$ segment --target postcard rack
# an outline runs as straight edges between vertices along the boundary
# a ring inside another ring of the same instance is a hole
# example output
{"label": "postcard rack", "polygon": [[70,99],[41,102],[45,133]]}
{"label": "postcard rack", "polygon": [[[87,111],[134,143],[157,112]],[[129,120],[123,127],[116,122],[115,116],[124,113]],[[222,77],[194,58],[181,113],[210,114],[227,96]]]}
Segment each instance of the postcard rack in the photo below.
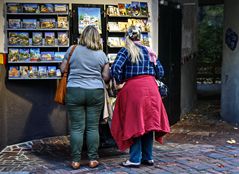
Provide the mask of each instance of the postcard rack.
{"label": "postcard rack", "polygon": [[61,79],[61,73],[58,66],[62,62],[65,53],[70,43],[69,39],[70,34],[69,27],[69,5],[61,3],[54,4],[54,3],[47,4],[35,3],[6,3],[6,28],[5,26],[7,44],[8,58],[7,64],[8,66],[8,79],[14,80],[18,79],[22,80],[43,79]]}

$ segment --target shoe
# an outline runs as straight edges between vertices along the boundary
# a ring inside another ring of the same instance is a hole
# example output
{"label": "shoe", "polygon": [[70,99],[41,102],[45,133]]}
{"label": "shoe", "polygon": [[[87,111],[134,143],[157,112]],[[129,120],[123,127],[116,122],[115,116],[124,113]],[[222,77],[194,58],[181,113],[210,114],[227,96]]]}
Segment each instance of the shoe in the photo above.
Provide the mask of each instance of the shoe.
{"label": "shoe", "polygon": [[149,166],[153,166],[154,164],[154,160],[144,160],[140,162],[142,163],[141,164]]}
{"label": "shoe", "polygon": [[97,160],[91,160],[89,163],[89,167],[91,168],[95,168],[96,167],[100,164],[99,163]]}
{"label": "shoe", "polygon": [[125,167],[139,168],[140,167],[140,163],[135,163],[131,162],[128,160],[123,162],[122,163],[121,165]]}
{"label": "shoe", "polygon": [[75,169],[79,169],[80,167],[80,163],[78,162],[72,162],[71,165],[72,168]]}

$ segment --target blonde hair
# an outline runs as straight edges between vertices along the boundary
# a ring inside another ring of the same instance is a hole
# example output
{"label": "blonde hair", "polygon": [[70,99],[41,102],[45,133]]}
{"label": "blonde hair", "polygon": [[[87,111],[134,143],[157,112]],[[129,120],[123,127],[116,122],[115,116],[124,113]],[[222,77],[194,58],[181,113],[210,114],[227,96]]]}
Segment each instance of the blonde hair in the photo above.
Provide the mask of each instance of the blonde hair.
{"label": "blonde hair", "polygon": [[88,25],[83,31],[80,37],[79,44],[93,50],[102,50],[103,48],[102,46],[101,39],[100,35],[98,31],[94,26],[90,25]]}
{"label": "blonde hair", "polygon": [[139,47],[137,47],[133,41],[128,37],[130,36],[126,36],[126,41],[125,39],[126,45],[127,46],[125,46],[129,53],[131,57],[131,61],[132,63],[136,63],[141,59],[141,55],[142,55]]}

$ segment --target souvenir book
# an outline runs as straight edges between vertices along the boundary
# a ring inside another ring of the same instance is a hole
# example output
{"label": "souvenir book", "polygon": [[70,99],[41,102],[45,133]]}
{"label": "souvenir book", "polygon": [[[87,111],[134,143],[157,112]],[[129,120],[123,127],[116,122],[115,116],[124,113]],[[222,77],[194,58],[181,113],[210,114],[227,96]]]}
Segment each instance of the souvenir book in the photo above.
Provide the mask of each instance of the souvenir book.
{"label": "souvenir book", "polygon": [[68,27],[68,18],[65,16],[58,16],[57,19],[57,27],[59,28],[63,28],[67,29]]}
{"label": "souvenir book", "polygon": [[108,37],[108,46],[113,47],[120,47],[120,41],[119,37]]}
{"label": "souvenir book", "polygon": [[38,67],[36,66],[29,66],[29,78],[38,78]]}
{"label": "souvenir book", "polygon": [[15,62],[19,60],[19,49],[17,48],[9,48],[8,57],[8,62]]}
{"label": "souvenir book", "polygon": [[122,32],[126,32],[128,28],[128,22],[118,22],[119,31]]}
{"label": "souvenir book", "polygon": [[25,46],[29,45],[29,33],[27,32],[9,32],[9,37],[8,39],[9,45],[18,45]]}
{"label": "souvenir book", "polygon": [[32,45],[37,46],[43,45],[42,44],[43,39],[42,32],[32,32]]}
{"label": "souvenir book", "polygon": [[58,32],[58,45],[65,46],[67,46],[69,43],[68,33],[66,32]]}
{"label": "souvenir book", "polygon": [[140,2],[140,7],[141,15],[144,16],[148,16],[149,15],[148,12],[149,14],[148,9],[148,3],[146,2]]}
{"label": "souvenir book", "polygon": [[41,4],[40,7],[40,13],[53,13],[54,12],[54,8],[53,4]]}
{"label": "souvenir book", "polygon": [[126,43],[125,45],[125,38],[123,37],[119,37],[120,47],[125,47]]}
{"label": "souvenir book", "polygon": [[149,37],[148,33],[141,33],[141,43],[146,46],[150,46]]}
{"label": "souvenir book", "polygon": [[57,13],[67,13],[68,11],[68,6],[65,4],[55,4],[54,7],[54,12]]}
{"label": "souvenir book", "polygon": [[124,3],[118,3],[119,15],[122,16],[126,16],[127,14],[126,10],[125,5]]}
{"label": "souvenir book", "polygon": [[140,16],[141,15],[140,12],[140,3],[136,1],[132,1],[131,4],[132,16]]}
{"label": "souvenir book", "polygon": [[19,61],[29,61],[29,55],[30,57],[29,53],[29,49],[27,48],[20,48],[19,51]]}
{"label": "souvenir book", "polygon": [[8,28],[17,29],[21,28],[21,19],[8,19]]}
{"label": "souvenir book", "polygon": [[44,28],[42,29],[46,28],[44,29],[51,28],[55,28],[56,26],[56,22],[55,18],[50,18],[46,19],[40,19],[40,28]]}
{"label": "souvenir book", "polygon": [[30,61],[40,61],[41,56],[40,52],[40,48],[30,48]]}
{"label": "souvenir book", "polygon": [[54,46],[55,44],[55,33],[53,32],[45,32],[45,45],[48,46]]}
{"label": "souvenir book", "polygon": [[125,4],[126,12],[126,13],[128,16],[132,16],[132,11],[131,4]]}
{"label": "souvenir book", "polygon": [[57,77],[61,77],[62,74],[61,73],[60,69],[57,69],[56,71],[56,75]]}
{"label": "souvenir book", "polygon": [[27,28],[32,29],[36,29],[37,27],[37,20],[35,19],[22,19],[22,20],[21,24],[22,28],[29,29]]}
{"label": "souvenir book", "polygon": [[50,61],[54,60],[54,52],[41,52],[41,61]]}
{"label": "souvenir book", "polygon": [[28,66],[19,66],[20,76],[22,78],[28,78],[29,76],[28,77],[29,70]]}
{"label": "souvenir book", "polygon": [[107,14],[110,16],[119,16],[119,11],[118,7],[114,6],[108,6],[107,10]]}
{"label": "souvenir book", "polygon": [[38,77],[41,78],[46,78],[47,76],[47,67],[45,66],[39,66],[38,69]]}
{"label": "souvenir book", "polygon": [[112,64],[115,60],[117,56],[118,55],[114,53],[110,53],[107,55],[109,59],[110,64],[111,62]]}
{"label": "souvenir book", "polygon": [[22,4],[23,13],[39,13],[39,5],[38,4],[30,3],[29,4],[25,3],[26,4]]}
{"label": "souvenir book", "polygon": [[108,22],[107,27],[108,31],[112,32],[116,31],[117,33],[119,30],[118,22]]}
{"label": "souvenir book", "polygon": [[19,72],[19,67],[17,66],[10,66],[9,69],[9,73],[8,71],[9,77],[14,78],[15,76],[15,78],[19,77],[20,73]]}
{"label": "souvenir book", "polygon": [[7,12],[10,13],[22,13],[22,8],[21,4],[17,3],[8,3],[7,6]]}
{"label": "souvenir book", "polygon": [[57,61],[62,61],[64,58],[66,52],[55,52],[54,56],[54,60]]}
{"label": "souvenir book", "polygon": [[56,66],[48,66],[47,69],[48,77],[56,77]]}

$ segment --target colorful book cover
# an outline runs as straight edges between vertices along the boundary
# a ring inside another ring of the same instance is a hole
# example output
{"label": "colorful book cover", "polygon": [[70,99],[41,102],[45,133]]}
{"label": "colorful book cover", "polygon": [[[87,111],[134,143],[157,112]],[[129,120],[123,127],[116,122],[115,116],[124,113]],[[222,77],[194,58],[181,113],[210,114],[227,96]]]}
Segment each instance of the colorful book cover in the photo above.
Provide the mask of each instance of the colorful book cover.
{"label": "colorful book cover", "polygon": [[57,77],[61,77],[62,74],[61,73],[60,69],[57,69],[56,71],[56,75]]}
{"label": "colorful book cover", "polygon": [[47,69],[48,77],[56,77],[56,66],[48,66]]}
{"label": "colorful book cover", "polygon": [[66,28],[67,30],[68,26],[68,20],[66,16],[58,16],[57,19],[57,27],[60,28]]}
{"label": "colorful book cover", "polygon": [[55,44],[55,33],[53,32],[45,32],[45,45],[48,46],[54,46]]}
{"label": "colorful book cover", "polygon": [[126,32],[128,28],[128,22],[118,22],[119,31],[122,32]]}
{"label": "colorful book cover", "polygon": [[53,13],[54,12],[54,8],[53,4],[41,4],[40,7],[40,12],[43,13]]}
{"label": "colorful book cover", "polygon": [[29,66],[29,78],[38,78],[38,67],[36,66]]}
{"label": "colorful book cover", "polygon": [[120,41],[119,37],[108,37],[108,46],[113,47],[120,47]]}
{"label": "colorful book cover", "polygon": [[19,69],[19,67],[17,66],[10,66],[9,68],[9,72],[8,73],[9,77],[14,78],[15,76],[15,78],[20,76]]}
{"label": "colorful book cover", "polygon": [[140,3],[136,1],[133,1],[131,2],[132,16],[137,16],[141,15],[140,12]]}
{"label": "colorful book cover", "polygon": [[8,41],[9,45],[18,45],[25,46],[29,45],[29,33],[27,32],[9,32],[9,36]]}
{"label": "colorful book cover", "polygon": [[37,20],[35,19],[22,19],[21,25],[22,23],[22,28],[36,29],[37,27]]}
{"label": "colorful book cover", "polygon": [[7,6],[7,12],[10,13],[22,13],[22,8],[21,4],[17,3],[8,3]]}
{"label": "colorful book cover", "polygon": [[45,66],[39,66],[38,68],[38,72],[39,78],[46,78],[47,76],[47,67]]}
{"label": "colorful book cover", "polygon": [[110,64],[111,62],[112,64],[115,60],[117,56],[117,54],[115,53],[110,53],[107,55],[109,59]]}
{"label": "colorful book cover", "polygon": [[20,77],[23,78],[28,78],[29,77],[28,74],[29,70],[28,66],[20,66],[19,69],[20,73]]}
{"label": "colorful book cover", "polygon": [[107,14],[110,16],[119,16],[119,11],[118,7],[114,6],[108,6],[107,9]]}
{"label": "colorful book cover", "polygon": [[21,19],[8,19],[8,28],[17,29],[21,28]]}
{"label": "colorful book cover", "polygon": [[148,16],[148,12],[149,14],[148,9],[148,3],[146,2],[140,2],[140,5],[141,15],[146,16]]}
{"label": "colorful book cover", "polygon": [[22,4],[22,8],[24,13],[39,13],[39,8],[38,4],[28,3],[30,4],[26,3],[24,4]]}
{"label": "colorful book cover", "polygon": [[9,48],[8,57],[8,62],[15,62],[19,60],[19,49],[15,48]]}
{"label": "colorful book cover", "polygon": [[54,7],[54,12],[57,13],[67,13],[68,11],[68,6],[65,4],[55,4]]}
{"label": "colorful book cover", "polygon": [[124,3],[118,3],[119,15],[122,16],[126,16],[127,14],[126,10],[125,5]]}
{"label": "colorful book cover", "polygon": [[108,31],[119,31],[119,29],[118,22],[109,22],[108,21],[107,26]]}
{"label": "colorful book cover", "polygon": [[141,33],[141,43],[146,46],[150,46],[149,41],[149,37],[148,33]]}
{"label": "colorful book cover", "polygon": [[29,55],[30,57],[29,53],[29,49],[25,48],[20,48],[19,51],[19,61],[29,61]]}
{"label": "colorful book cover", "polygon": [[54,59],[54,60],[58,61],[62,61],[64,58],[66,52],[55,52]]}
{"label": "colorful book cover", "polygon": [[55,28],[56,26],[56,22],[55,18],[50,18],[46,19],[40,19],[40,28],[44,28],[42,29],[47,28]]}
{"label": "colorful book cover", "polygon": [[58,45],[65,46],[67,46],[69,43],[68,33],[66,32],[58,32]]}
{"label": "colorful book cover", "polygon": [[126,13],[128,16],[132,16],[132,11],[131,4],[125,4],[126,12]]}
{"label": "colorful book cover", "polygon": [[54,52],[41,52],[41,61],[50,61],[54,60]]}
{"label": "colorful book cover", "polygon": [[41,56],[40,52],[40,48],[31,48],[30,51],[30,61],[40,61]]}
{"label": "colorful book cover", "polygon": [[37,45],[42,45],[43,38],[42,33],[43,32],[32,32],[32,45],[39,46]]}

